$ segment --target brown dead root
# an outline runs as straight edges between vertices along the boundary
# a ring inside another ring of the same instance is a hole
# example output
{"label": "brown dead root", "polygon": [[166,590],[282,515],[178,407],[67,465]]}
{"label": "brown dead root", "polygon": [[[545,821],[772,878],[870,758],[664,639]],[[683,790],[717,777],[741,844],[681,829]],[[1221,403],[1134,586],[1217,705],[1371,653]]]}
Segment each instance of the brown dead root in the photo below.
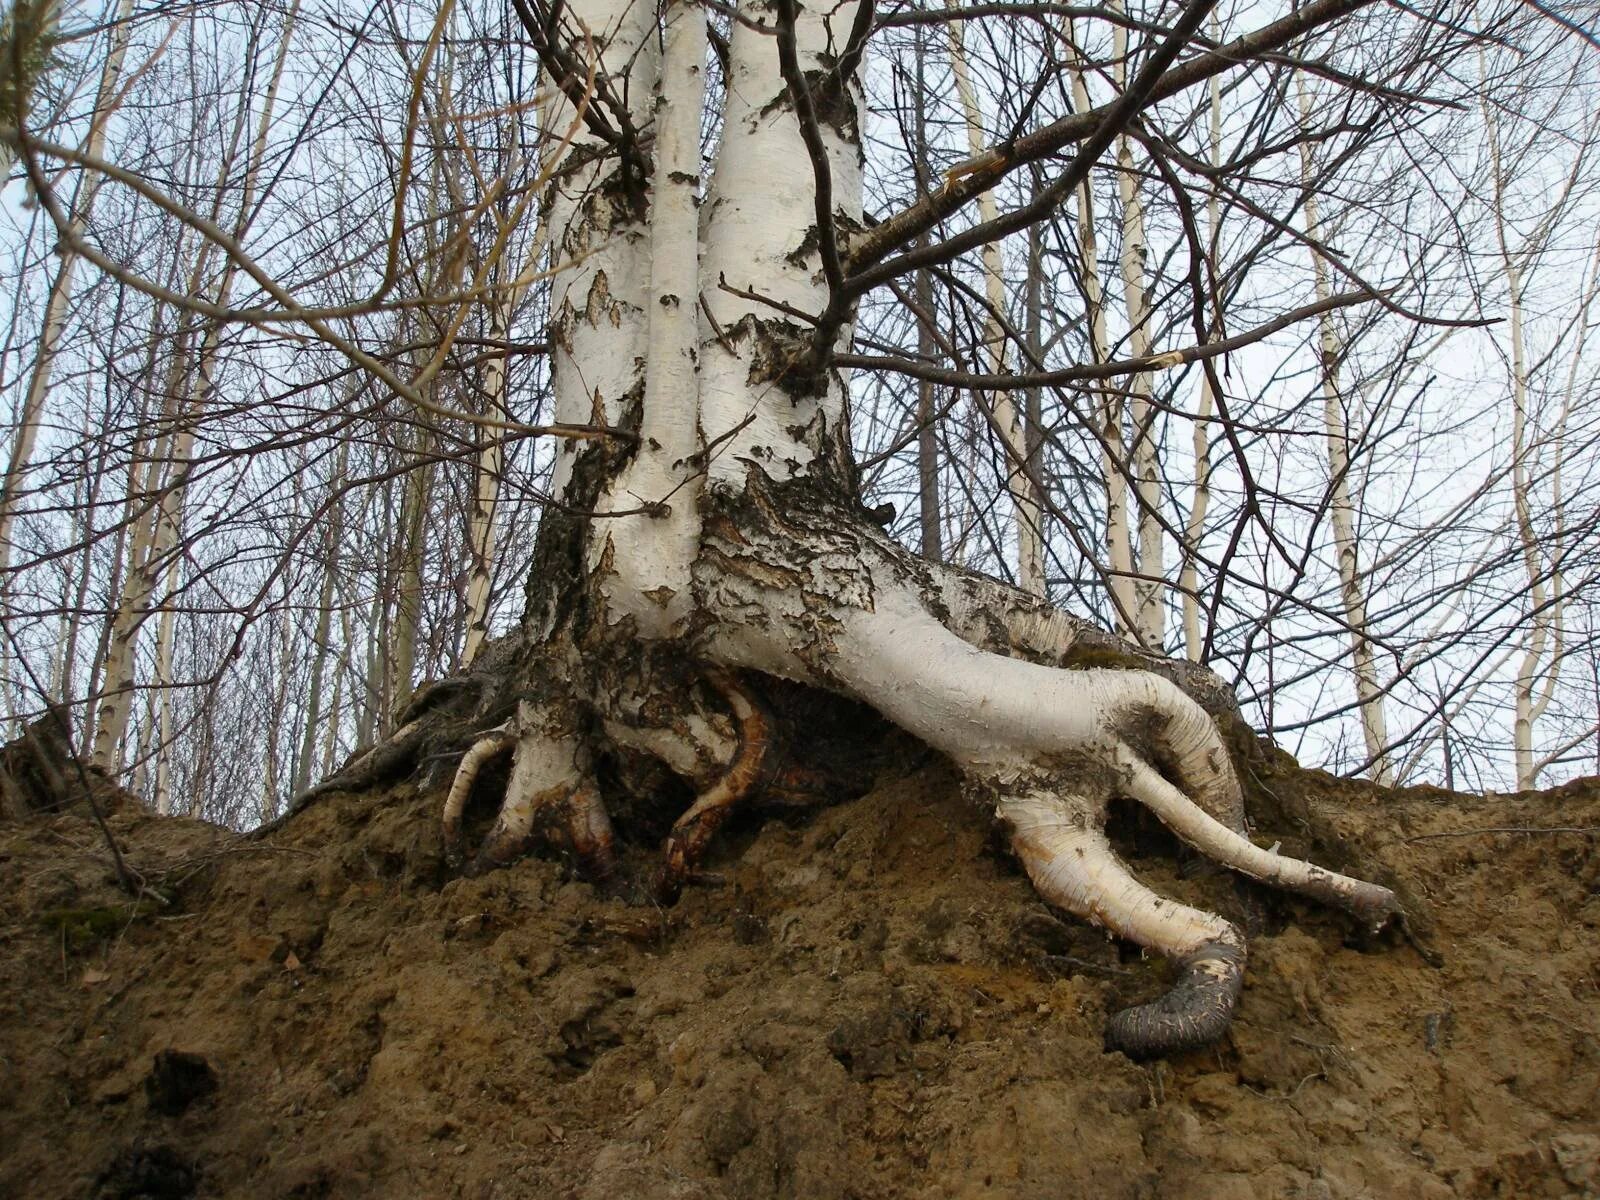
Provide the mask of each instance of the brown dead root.
{"label": "brown dead root", "polygon": [[707,675],[735,716],[738,742],[734,756],[719,779],[696,798],[694,804],[676,820],[666,840],[663,864],[654,889],[658,901],[665,904],[673,903],[701,860],[714,835],[738,806],[749,799],[761,786],[772,740],[772,719],[757,696],[731,672],[717,671]]}

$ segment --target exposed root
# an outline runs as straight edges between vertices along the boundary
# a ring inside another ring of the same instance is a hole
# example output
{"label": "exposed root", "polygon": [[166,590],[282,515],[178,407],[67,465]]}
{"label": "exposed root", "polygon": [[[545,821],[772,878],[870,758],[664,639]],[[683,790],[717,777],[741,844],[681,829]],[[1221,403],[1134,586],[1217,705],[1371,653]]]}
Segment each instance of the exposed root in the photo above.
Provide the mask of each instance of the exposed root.
{"label": "exposed root", "polygon": [[0,820],[19,820],[32,814],[59,811],[70,803],[76,780],[69,780],[65,764],[78,765],[71,739],[70,715],[65,707],[53,705],[42,715],[25,727],[17,738],[0,748]]}
{"label": "exposed root", "polygon": [[1180,961],[1184,972],[1177,985],[1157,1001],[1117,1013],[1106,1026],[1106,1045],[1140,1058],[1189,1050],[1219,1038],[1226,1031],[1241,988],[1246,955],[1242,934],[1221,917],[1162,898],[1133,877],[1090,817],[1091,806],[1085,800],[1033,795],[1000,801],[997,814],[1012,827],[1012,845],[1044,899],[1121,937]]}
{"label": "exposed root", "polygon": [[445,843],[459,845],[459,818],[473,779],[484,763],[510,748],[514,755],[511,773],[497,819],[468,870],[474,873],[511,863],[542,840],[571,856],[585,875],[598,881],[608,878],[614,870],[615,856],[611,823],[592,779],[589,751],[567,706],[538,704],[524,700],[508,725],[475,743],[459,765],[445,807]]}
{"label": "exposed root", "polygon": [[[599,886],[612,881],[616,871],[615,838],[610,818],[598,791],[592,784],[586,782],[553,801],[536,808],[536,835],[546,844],[570,857],[581,877]],[[491,844],[486,844],[481,860],[487,865],[496,864]],[[525,843],[516,853],[526,852]]]}
{"label": "exposed root", "polygon": [[1108,1031],[1108,1045],[1145,1056],[1182,1051],[1223,1034],[1239,993],[1245,961],[1244,938],[1219,916],[1164,899],[1137,881],[1114,854],[1103,832],[1107,801],[1118,795],[1139,799],[1203,854],[1255,878],[1336,905],[1371,926],[1381,925],[1398,907],[1390,891],[1263,850],[1245,836],[1241,791],[1219,730],[1202,708],[1170,680],[1139,670],[1064,670],[984,651],[946,628],[916,594],[884,578],[871,608],[843,612],[834,638],[831,680],[947,754],[978,789],[996,797],[998,815],[1011,826],[1013,847],[1042,895],[1050,902],[1181,963],[1185,974],[1165,998],[1116,1017]]}
{"label": "exposed root", "polygon": [[1128,793],[1146,806],[1184,841],[1214,860],[1262,882],[1306,896],[1350,913],[1374,932],[1400,909],[1396,896],[1389,889],[1325,869],[1258,846],[1217,821],[1146,764],[1133,758],[1128,764]]}
{"label": "exposed root", "polygon": [[738,804],[748,798],[760,783],[771,740],[771,721],[758,700],[731,672],[716,670],[708,673],[708,679],[726,701],[737,722],[738,748],[725,771],[676,821],[666,841],[663,865],[654,888],[661,903],[674,903],[712,838]]}
{"label": "exposed root", "polygon": [[[1139,800],[1206,857],[1260,880],[1337,906],[1378,927],[1399,907],[1389,891],[1256,846],[1248,838],[1238,778],[1215,718],[1234,719],[1214,675],[1169,666],[1157,673],[1136,669],[1154,656],[1128,653],[1043,605],[955,576],[936,581],[927,565],[840,519],[835,502],[791,488],[779,496],[752,484],[738,505],[709,520],[694,583],[710,623],[691,650],[725,709],[706,708],[685,646],[639,639],[634,624],[610,626],[547,670],[520,658],[513,668],[522,691],[515,718],[488,736],[476,735],[456,770],[442,814],[446,843],[457,846],[465,800],[483,763],[512,747],[512,775],[496,823],[474,862],[475,871],[509,862],[543,839],[597,883],[613,877],[616,853],[610,820],[595,783],[591,739],[608,742],[614,775],[648,785],[664,767],[699,791],[670,829],[654,893],[662,901],[675,900],[709,842],[736,807],[760,790],[806,802],[823,787],[775,751],[776,724],[736,672],[756,672],[857,701],[951,759],[975,790],[993,798],[1027,872],[1045,900],[1179,963],[1182,977],[1163,998],[1113,1017],[1106,1044],[1143,1057],[1192,1049],[1224,1034],[1240,992],[1247,953],[1241,932],[1219,916],[1163,898],[1134,879],[1104,836],[1107,803],[1118,795]],[[463,731],[498,721],[480,705]]]}
{"label": "exposed root", "polygon": [[488,762],[512,749],[516,743],[509,723],[491,731],[474,743],[462,758],[455,773],[442,813],[442,830],[447,853],[453,856],[458,853],[461,841],[461,818],[473,785],[483,766]]}
{"label": "exposed root", "polygon": [[1227,1030],[1244,981],[1245,953],[1243,946],[1219,942],[1205,946],[1180,961],[1183,973],[1177,984],[1155,1001],[1123,1010],[1109,1018],[1103,1039],[1107,1050],[1121,1051],[1134,1058],[1149,1058],[1201,1048],[1223,1036]]}

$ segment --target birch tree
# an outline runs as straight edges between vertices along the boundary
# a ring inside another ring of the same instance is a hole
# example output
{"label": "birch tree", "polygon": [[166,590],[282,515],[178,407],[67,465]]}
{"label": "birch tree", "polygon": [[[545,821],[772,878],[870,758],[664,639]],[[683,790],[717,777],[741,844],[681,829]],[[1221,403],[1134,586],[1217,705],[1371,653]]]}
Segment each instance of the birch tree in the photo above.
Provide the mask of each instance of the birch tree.
{"label": "birch tree", "polygon": [[[1330,488],[1329,507],[1344,618],[1349,632],[1352,668],[1359,707],[1361,728],[1373,780],[1386,787],[1395,779],[1389,761],[1389,745],[1384,700],[1367,618],[1367,606],[1351,492],[1351,441],[1344,409],[1347,399],[1340,388],[1340,365],[1344,355],[1331,311],[1318,317],[1319,376]],[[1302,184],[1307,189],[1304,210],[1307,236],[1312,245],[1311,255],[1316,298],[1325,301],[1331,293],[1328,267],[1318,247],[1328,240],[1321,223],[1319,201],[1312,184],[1315,174],[1310,144],[1301,144]],[[1297,78],[1297,98],[1302,120],[1310,125],[1311,99],[1304,76]]]}
{"label": "birch tree", "polygon": [[[78,257],[69,246],[60,253],[49,289],[38,342],[11,441],[11,451],[0,487],[0,622],[9,618],[9,585],[13,554],[12,539],[17,507],[24,492],[58,348],[67,323]],[[84,152],[97,158],[103,151],[107,127],[117,105],[129,35],[132,0],[119,0],[83,146]],[[31,56],[36,59],[45,54],[59,13],[55,3],[15,4],[2,20],[12,28],[11,47],[34,46]],[[8,62],[0,66],[0,103],[25,107],[31,88],[22,65]],[[101,177],[92,175],[83,179],[71,209],[72,227],[80,236],[91,219]],[[10,172],[11,156],[8,149],[0,149],[0,181]],[[10,659],[10,647],[0,647],[0,664]],[[42,21],[45,27],[29,30],[27,25]],[[28,50],[16,49],[17,57],[29,57]]]}
{"label": "birch tree", "polygon": [[[553,485],[562,505],[542,522],[526,614],[513,643],[450,688],[418,697],[382,758],[386,763],[494,725],[467,745],[445,803],[446,838],[458,845],[464,802],[484,761],[509,754],[509,781],[498,821],[478,853],[480,866],[508,861],[542,831],[603,881],[615,871],[612,829],[596,773],[597,755],[622,764],[625,779],[652,762],[676,774],[696,797],[669,834],[656,893],[675,897],[712,833],[749,794],[786,733],[768,681],[779,679],[868,707],[946,754],[995,813],[1046,899],[1183,962],[1182,980],[1164,1001],[1119,1013],[1107,1033],[1113,1045],[1151,1054],[1204,1043],[1224,1030],[1242,980],[1244,938],[1221,918],[1156,897],[1118,862],[1101,829],[1114,793],[1140,800],[1206,853],[1253,876],[1344,907],[1373,924],[1393,910],[1389,892],[1259,848],[1244,836],[1239,786],[1204,696],[1222,713],[1226,694],[1202,672],[1149,655],[1142,670],[1062,670],[1059,665],[1104,637],[1030,595],[913,556],[866,519],[854,490],[846,378],[835,364],[865,289],[1026,224],[1016,213],[998,213],[966,234],[914,249],[922,232],[1029,162],[1065,151],[1071,165],[1038,195],[1041,207],[1073,192],[1145,95],[1228,68],[1238,51],[1172,66],[1209,6],[1197,5],[1153,43],[1121,100],[971,156],[939,189],[867,227],[862,208],[860,70],[874,15],[871,4],[745,3],[732,26],[712,173],[702,179],[706,10],[682,1],[655,12],[621,0],[586,0],[557,9],[519,0],[518,11],[554,80],[543,116],[547,138],[578,128],[547,203],[553,248],[565,263],[550,298],[556,419],[617,432],[559,442]],[[1300,14],[1247,36],[1252,54],[1307,26]],[[795,162],[809,164],[809,186],[795,187]]]}
{"label": "birch tree", "polygon": [[[1272,705],[1281,647],[1305,643],[1329,661],[1348,647],[1339,602],[1289,531],[1321,520],[1282,446],[1322,409],[1273,409],[1284,378],[1314,378],[1321,320],[1359,306],[1415,322],[1420,288],[1330,252],[1322,285],[1304,274],[1307,246],[1374,137],[1434,103],[1414,76],[1455,24],[1350,0],[1319,0],[1201,40],[1212,7],[1072,11],[1095,55],[1056,50],[1063,7],[749,0],[737,5],[516,0],[514,39],[539,59],[541,86],[518,76],[483,104],[504,120],[537,102],[539,171],[469,182],[414,153],[419,129],[449,132],[449,105],[426,111],[447,3],[426,38],[397,17],[389,37],[406,52],[405,102],[366,110],[385,156],[366,181],[386,199],[353,215],[328,205],[349,240],[312,271],[284,252],[276,279],[237,235],[163,200],[152,180],[6,125],[0,136],[22,156],[101,172],[226,257],[255,290],[233,303],[205,286],[167,288],[103,251],[95,263],[197,333],[208,324],[269,330],[281,362],[336,355],[366,373],[361,402],[324,383],[318,407],[362,410],[356,432],[319,412],[264,451],[301,464],[299,445],[348,439],[333,478],[364,491],[319,514],[282,504],[283,550],[236,611],[263,627],[241,656],[259,693],[306,705],[307,727],[278,740],[269,774],[299,781],[359,729],[382,738],[321,787],[356,787],[415,770],[438,796],[447,839],[464,858],[467,799],[507,777],[497,822],[472,861],[487,869],[547,841],[597,880],[622,890],[610,813],[687,796],[646,890],[666,902],[691,882],[710,837],[757,789],[802,791],[810,711],[894,724],[947,756],[1049,902],[1179,962],[1179,981],[1168,997],[1113,1018],[1111,1044],[1150,1054],[1202,1044],[1224,1031],[1243,978],[1244,936],[1220,916],[1168,902],[1134,879],[1105,840],[1105,810],[1115,797],[1142,803],[1210,858],[1380,923],[1394,906],[1388,892],[1253,845],[1227,746],[1240,732],[1230,690],[1199,666],[1162,660],[1166,538],[1184,542],[1185,587],[1216,589],[1184,620],[1187,649],[1232,637],[1234,661]],[[957,21],[946,107],[917,140],[937,162],[899,170],[917,184],[894,191],[867,98],[894,28]],[[856,438],[868,377],[906,381],[907,431],[932,482],[919,556],[892,538],[860,485]],[[1110,567],[1113,618],[1143,649],[1010,587],[935,560],[941,552],[1000,571],[1028,503],[1055,540],[1026,554]],[[1175,418],[1163,374],[1208,364],[1255,377],[1251,408],[1206,378],[1217,459],[1199,449],[1189,531],[1173,530],[1157,433]],[[1036,450],[1002,411],[1016,394],[1038,398],[1055,463],[1080,469],[1097,504],[1077,513],[1051,488],[1008,504]],[[475,400],[445,360],[468,315],[493,352],[520,320],[549,329],[518,385],[511,350]],[[478,220],[546,231],[549,281],[455,255]],[[491,544],[532,562],[523,615],[506,637],[486,636]],[[197,755],[258,793],[266,770],[220,762],[249,715],[236,693],[197,716]],[[1249,230],[1224,249],[1215,208],[1200,282],[1175,269],[1196,222],[1180,201],[1204,190]],[[1307,131],[1281,99],[1297,68],[1316,74],[1348,102]],[[1326,197],[1305,234],[1297,188],[1302,140],[1325,142]],[[491,485],[520,439],[539,442],[525,506]],[[920,307],[915,349],[894,344],[874,315],[897,305]],[[458,586],[463,603],[438,618],[387,603],[396,588],[448,598]],[[326,577],[293,572],[338,527],[348,543]],[[1116,271],[1129,337],[1109,336],[1102,271]],[[413,681],[445,668],[460,636],[465,667],[387,708]],[[1019,306],[1005,271],[1026,238],[1030,297]],[[297,603],[321,610],[303,624],[316,658],[286,644]],[[1261,383],[1250,348],[1296,337]],[[1360,48],[1405,43],[1409,75]],[[312,731],[330,682],[335,710],[317,756]],[[436,485],[407,494],[405,472],[423,458]],[[200,623],[209,662],[237,649]],[[426,246],[428,184],[445,234]],[[1074,263],[1078,278],[1042,278],[1040,263]],[[1561,496],[1570,503],[1576,471],[1564,458]],[[1309,669],[1288,683],[1331,692]],[[509,300],[536,286],[530,317]],[[1058,330],[1041,337],[1046,292]],[[1029,43],[1007,21],[1047,30]],[[175,655],[203,657],[175,633]]]}
{"label": "birch tree", "polygon": [[[993,392],[992,407],[1006,456],[1007,487],[1012,499],[1017,556],[1017,584],[1026,592],[1045,595],[1042,508],[1029,470],[1030,450],[1022,416],[1008,390]],[[983,246],[984,293],[990,311],[983,336],[990,355],[989,369],[998,376],[1006,373],[1005,336],[999,324],[1008,310],[1000,245],[992,241]],[[983,116],[967,62],[962,21],[952,20],[948,25],[951,65],[965,127],[968,153],[974,157],[982,154],[985,142]],[[980,221],[996,220],[999,208],[991,191],[979,195],[977,203]],[[947,9],[958,12],[956,0],[945,0]]]}

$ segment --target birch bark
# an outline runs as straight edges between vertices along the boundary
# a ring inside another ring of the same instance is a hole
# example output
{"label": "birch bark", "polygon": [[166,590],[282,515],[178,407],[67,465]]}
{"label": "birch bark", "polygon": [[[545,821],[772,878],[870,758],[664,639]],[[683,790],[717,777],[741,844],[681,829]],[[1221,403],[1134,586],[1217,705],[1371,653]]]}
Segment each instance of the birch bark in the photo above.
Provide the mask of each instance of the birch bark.
{"label": "birch bark", "polygon": [[[1353,671],[1363,737],[1373,780],[1383,786],[1392,786],[1394,777],[1389,751],[1384,696],[1368,626],[1366,602],[1350,487],[1350,443],[1340,382],[1340,365],[1344,355],[1331,312],[1319,318],[1318,338],[1324,433],[1330,477],[1329,516],[1333,533],[1343,612],[1349,631]],[[1327,266],[1316,245],[1324,237],[1317,195],[1312,185],[1314,172],[1309,142],[1301,145],[1307,237],[1312,241],[1312,263],[1316,298],[1323,302],[1331,294]],[[1302,121],[1309,123],[1311,100],[1303,77],[1297,77],[1297,91]]]}
{"label": "birch bark", "polygon": [[[1010,391],[1002,389],[993,392],[989,401],[1003,444],[1007,472],[1006,487],[1012,503],[1014,530],[1017,543],[1017,582],[1023,590],[1039,596],[1045,593],[1042,531],[1042,504],[1027,468],[1031,456],[1023,423]],[[1000,243],[990,241],[982,250],[985,297],[990,310],[984,326],[992,373],[1006,374],[1005,336],[1000,319],[1008,311]],[[963,22],[954,19],[947,24],[952,70],[965,126],[969,154],[975,158],[984,152],[987,141],[982,114],[967,62]],[[998,206],[992,191],[985,191],[978,196],[979,219],[987,223],[998,217]],[[947,10],[958,11],[956,0],[945,0]]]}
{"label": "birch bark", "polygon": [[[1113,627],[1134,639],[1137,616],[1133,556],[1127,496],[1128,451],[1123,426],[1125,413],[1122,394],[1113,386],[1106,386],[1101,399],[1098,439],[1101,447],[1101,472],[1106,492],[1106,521],[1107,589],[1110,595]],[[1092,178],[1087,177],[1078,190],[1076,224],[1081,281],[1084,299],[1090,363],[1106,362],[1109,350],[1104,291],[1101,275]],[[1088,111],[1091,105],[1086,79],[1069,20],[1068,31],[1073,58],[1069,68],[1074,111]]]}
{"label": "birch bark", "polygon": [[[1165,619],[1164,536],[1158,514],[1161,501],[1156,423],[1158,414],[1152,403],[1152,374],[1138,371],[1129,378],[1129,415],[1132,431],[1130,462],[1134,484],[1139,552],[1134,590],[1137,636],[1143,647],[1158,651],[1163,648]],[[1119,262],[1128,330],[1128,354],[1137,359],[1150,354],[1152,311],[1146,287],[1147,234],[1139,178],[1135,168],[1131,139],[1124,134],[1116,140],[1117,178],[1122,217],[1122,233]],[[1119,92],[1127,89],[1129,73],[1127,28],[1119,23],[1113,30],[1114,81]],[[1125,12],[1118,0],[1113,0],[1112,11]]]}
{"label": "birch bark", "polygon": [[[512,756],[505,798],[477,865],[503,864],[540,836],[568,853],[592,879],[615,885],[619,866],[602,778],[611,791],[655,795],[664,771],[696,796],[673,824],[653,894],[669,901],[690,878],[694,854],[728,811],[786,774],[778,742],[804,741],[812,730],[769,702],[798,692],[819,703],[864,705],[950,758],[977,801],[991,807],[1040,891],[1050,902],[1182,961],[1183,980],[1165,1000],[1117,1015],[1107,1038],[1132,1053],[1161,1053],[1205,1043],[1223,1032],[1243,980],[1243,935],[1220,917],[1159,898],[1123,868],[1102,834],[1111,797],[1135,798],[1204,852],[1245,873],[1381,921],[1394,907],[1389,892],[1256,847],[1243,835],[1240,790],[1215,722],[1175,678],[1226,710],[1226,690],[1203,672],[1135,653],[1025,592],[930,562],[891,541],[861,508],[850,450],[848,381],[829,359],[852,335],[840,264],[863,222],[858,23],[871,9],[832,0],[746,0],[732,25],[721,136],[710,182],[699,179],[705,10],[685,0],[657,12],[629,3],[581,0],[569,7],[609,119],[587,131],[555,174],[550,236],[570,264],[556,279],[552,326],[557,415],[629,427],[637,437],[561,448],[556,478],[562,505],[542,520],[522,630],[450,686],[418,698],[394,735],[363,762],[437,760],[446,745],[458,766],[442,795],[445,846],[460,851],[464,811],[481,768],[499,755]],[[1087,651],[1165,671],[1060,669]],[[570,125],[573,96],[554,91],[546,106],[547,131]]]}

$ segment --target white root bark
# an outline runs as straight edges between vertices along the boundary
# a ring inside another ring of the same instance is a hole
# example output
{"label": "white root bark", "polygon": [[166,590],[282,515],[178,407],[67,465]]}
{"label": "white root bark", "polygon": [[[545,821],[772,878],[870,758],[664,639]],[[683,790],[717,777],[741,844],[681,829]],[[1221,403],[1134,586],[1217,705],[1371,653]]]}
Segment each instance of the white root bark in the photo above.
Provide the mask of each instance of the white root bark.
{"label": "white root bark", "polygon": [[[597,509],[564,585],[585,592],[581,606],[533,601],[523,636],[555,657],[556,667],[537,689],[563,693],[549,702],[524,699],[509,729],[475,742],[459,768],[444,809],[447,835],[454,838],[474,776],[515,738],[508,795],[479,862],[503,862],[542,834],[600,878],[609,873],[611,830],[591,775],[591,736],[622,760],[673,771],[697,796],[670,836],[659,893],[671,896],[721,817],[762,783],[769,746],[768,717],[739,681],[746,673],[782,678],[857,700],[949,757],[1010,828],[1016,852],[1046,899],[1179,961],[1184,974],[1166,997],[1113,1018],[1109,1042],[1138,1055],[1171,1052],[1220,1037],[1240,991],[1245,959],[1242,936],[1218,916],[1171,903],[1138,883],[1112,854],[1102,827],[1113,796],[1137,799],[1202,850],[1252,876],[1338,904],[1375,923],[1395,908],[1388,892],[1261,849],[1246,837],[1239,786],[1216,724],[1180,686],[1147,671],[1062,669],[1083,648],[1103,654],[1108,644],[1079,646],[1082,627],[1033,598],[915,558],[856,515],[850,480],[845,380],[819,367],[808,318],[831,310],[840,241],[861,224],[857,80],[839,70],[858,5],[747,0],[732,26],[724,123],[714,176],[697,211],[704,13],[687,2],[658,11],[619,0],[581,0],[571,5],[608,77],[628,76],[634,128],[649,130],[650,179],[628,179],[618,154],[559,173],[550,213],[552,244],[573,264],[555,278],[552,327],[557,418],[617,423],[638,407],[638,446],[624,454],[563,450],[555,481],[573,507]],[[571,125],[571,101],[559,94],[545,111],[549,129]],[[1105,334],[1095,300],[1093,340],[1102,354]]]}
{"label": "white root bark", "polygon": [[[1237,829],[1241,795],[1212,720],[1176,687],[1145,673],[1097,671],[1065,672],[980,652],[950,634],[910,596],[878,596],[876,612],[847,617],[837,663],[853,688],[891,719],[948,753],[969,777],[988,784],[997,794],[996,815],[1013,829],[1013,846],[1045,898],[1183,964],[1187,973],[1166,1000],[1120,1014],[1108,1029],[1108,1043],[1135,1054],[1172,1052],[1211,1041],[1225,1029],[1243,978],[1243,937],[1219,917],[1164,900],[1137,882],[1109,850],[1102,830],[1106,802],[1114,795],[1129,796],[1148,807],[1182,838],[1207,856],[1255,879],[1346,909],[1372,928],[1381,925],[1398,907],[1392,892],[1256,846]],[[1149,764],[1154,760],[1182,784],[1181,790]],[[1047,781],[1054,794],[1039,795],[1037,780]]]}
{"label": "white root bark", "polygon": [[475,742],[462,757],[452,780],[442,815],[442,825],[446,846],[451,847],[458,845],[461,839],[461,820],[472,788],[484,765],[511,750],[516,744],[516,739],[508,724],[490,732]]}
{"label": "white root bark", "polygon": [[[1150,673],[1103,670],[1066,671],[980,650],[945,626],[884,546],[855,546],[861,570],[815,560],[793,586],[814,595],[841,575],[850,575],[850,589],[829,611],[826,657],[802,646],[771,596],[761,597],[760,574],[740,574],[749,560],[726,554],[721,601],[734,603],[740,626],[725,648],[745,666],[813,681],[863,700],[902,728],[947,754],[979,792],[994,796],[997,816],[1012,828],[1014,848],[1046,899],[1181,963],[1186,974],[1164,1000],[1123,1013],[1107,1029],[1110,1044],[1135,1054],[1166,1053],[1211,1041],[1225,1029],[1239,990],[1244,964],[1243,936],[1218,917],[1164,900],[1137,882],[1109,851],[1102,834],[1107,802],[1116,795],[1138,800],[1201,852],[1247,875],[1345,909],[1370,926],[1380,926],[1398,907],[1391,892],[1255,846],[1243,833],[1240,789],[1216,726],[1200,707],[1176,686]],[[751,608],[759,603],[779,618],[762,638],[751,634]],[[748,527],[740,531],[748,545],[757,541]]]}

